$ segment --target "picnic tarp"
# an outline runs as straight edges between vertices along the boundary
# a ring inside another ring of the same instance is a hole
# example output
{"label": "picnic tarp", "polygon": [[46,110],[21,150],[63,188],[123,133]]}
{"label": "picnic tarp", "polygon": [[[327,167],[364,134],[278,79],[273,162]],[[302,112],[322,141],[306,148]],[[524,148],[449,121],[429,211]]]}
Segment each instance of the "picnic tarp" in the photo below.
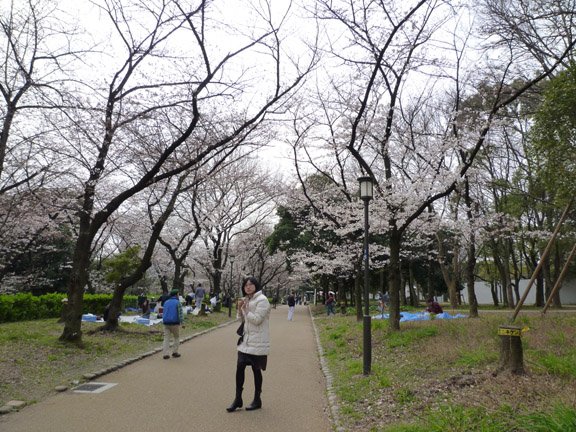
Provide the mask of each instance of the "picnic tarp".
{"label": "picnic tarp", "polygon": [[[468,316],[459,313],[454,315],[444,312],[440,314],[433,314],[426,312],[411,313],[407,312],[400,312],[400,322],[413,321],[422,321],[434,319],[452,319],[465,318]],[[372,316],[373,319],[389,319],[389,314],[385,313]]]}
{"label": "picnic tarp", "polygon": [[[154,318],[145,318],[141,316],[137,315],[128,315],[126,316],[122,315],[118,318],[120,322],[128,323],[132,323],[144,325],[149,326],[157,324],[162,322],[162,319]],[[83,314],[82,317],[82,321],[93,322],[99,322],[103,324],[104,320],[93,314]]]}

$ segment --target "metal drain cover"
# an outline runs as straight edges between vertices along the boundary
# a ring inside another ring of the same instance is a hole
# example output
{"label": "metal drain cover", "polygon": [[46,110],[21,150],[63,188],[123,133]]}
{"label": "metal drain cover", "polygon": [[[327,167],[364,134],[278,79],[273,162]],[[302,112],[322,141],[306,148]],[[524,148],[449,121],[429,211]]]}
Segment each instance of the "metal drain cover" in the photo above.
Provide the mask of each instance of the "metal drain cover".
{"label": "metal drain cover", "polygon": [[74,392],[79,393],[100,393],[116,385],[116,383],[85,383],[73,389]]}

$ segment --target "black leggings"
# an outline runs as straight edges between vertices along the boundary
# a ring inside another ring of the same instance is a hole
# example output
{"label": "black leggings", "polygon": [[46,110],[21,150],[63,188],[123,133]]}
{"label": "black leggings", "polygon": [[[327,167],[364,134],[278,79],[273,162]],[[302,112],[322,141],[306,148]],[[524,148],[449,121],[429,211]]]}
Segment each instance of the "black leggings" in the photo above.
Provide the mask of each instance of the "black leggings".
{"label": "black leggings", "polygon": [[[238,393],[242,391],[245,379],[245,371],[247,364],[242,363],[238,363],[236,371],[236,388]],[[251,365],[254,376],[255,392],[260,394],[262,390],[263,377],[261,369],[257,369]]]}

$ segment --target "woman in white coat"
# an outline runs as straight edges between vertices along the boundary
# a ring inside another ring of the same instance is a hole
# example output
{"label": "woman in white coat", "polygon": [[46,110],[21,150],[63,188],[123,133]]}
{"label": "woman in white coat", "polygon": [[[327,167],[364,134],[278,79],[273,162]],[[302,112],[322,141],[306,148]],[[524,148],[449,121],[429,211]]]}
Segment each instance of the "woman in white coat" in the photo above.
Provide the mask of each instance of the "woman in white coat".
{"label": "woman in white coat", "polygon": [[260,282],[252,276],[243,281],[242,290],[244,297],[238,301],[238,315],[243,321],[243,334],[238,343],[237,349],[238,353],[236,373],[236,394],[233,403],[226,409],[230,413],[243,406],[242,394],[245,377],[245,370],[247,366],[251,366],[254,375],[255,393],[253,402],[245,408],[249,411],[262,408],[261,396],[263,379],[262,372],[266,368],[270,345],[269,338],[269,317],[271,308],[268,300],[261,290]]}

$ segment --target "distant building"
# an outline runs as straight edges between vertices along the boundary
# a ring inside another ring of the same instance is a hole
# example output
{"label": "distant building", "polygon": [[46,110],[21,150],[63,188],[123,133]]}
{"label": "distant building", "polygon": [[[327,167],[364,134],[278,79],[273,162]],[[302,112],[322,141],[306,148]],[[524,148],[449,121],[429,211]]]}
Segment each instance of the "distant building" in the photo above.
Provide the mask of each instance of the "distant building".
{"label": "distant building", "polygon": [[[562,305],[576,305],[576,278],[565,279],[559,294]],[[479,305],[492,305],[493,301],[489,283],[478,281],[475,285],[475,294]],[[525,305],[531,305],[535,304],[536,292],[535,284],[533,284],[525,301]],[[523,296],[529,282],[529,280],[524,279],[520,281],[519,288],[520,296]],[[498,299],[500,304],[502,304],[504,293],[502,287],[499,287],[498,292]],[[463,303],[468,303],[468,298],[466,288],[461,291]]]}

